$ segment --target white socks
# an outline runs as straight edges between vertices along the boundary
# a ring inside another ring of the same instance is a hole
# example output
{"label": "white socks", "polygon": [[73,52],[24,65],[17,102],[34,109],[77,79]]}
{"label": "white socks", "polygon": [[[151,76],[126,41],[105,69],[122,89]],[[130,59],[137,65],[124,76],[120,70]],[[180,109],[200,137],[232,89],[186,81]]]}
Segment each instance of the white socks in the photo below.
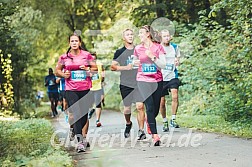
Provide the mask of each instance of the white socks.
{"label": "white socks", "polygon": [[172,120],[175,120],[176,119],[176,115],[172,115]]}

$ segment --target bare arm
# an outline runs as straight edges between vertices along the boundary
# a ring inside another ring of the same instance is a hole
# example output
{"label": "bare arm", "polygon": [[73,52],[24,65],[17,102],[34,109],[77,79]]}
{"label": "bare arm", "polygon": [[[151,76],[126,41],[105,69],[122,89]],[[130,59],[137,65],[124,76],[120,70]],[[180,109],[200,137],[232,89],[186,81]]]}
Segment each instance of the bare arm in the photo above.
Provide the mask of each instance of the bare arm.
{"label": "bare arm", "polygon": [[118,62],[113,60],[110,68],[112,72],[113,71],[121,71],[128,70],[132,70],[132,65],[130,64],[126,66],[120,66]]}
{"label": "bare arm", "polygon": [[70,72],[68,70],[64,72],[62,71],[63,69],[63,65],[59,63],[58,63],[56,67],[56,68],[55,72],[56,71],[55,75],[59,77],[65,78],[69,78],[70,76]]}
{"label": "bare arm", "polygon": [[59,85],[61,78],[57,78],[56,81],[57,85],[58,83]]}
{"label": "bare arm", "polygon": [[[93,72],[97,72],[98,70],[97,66],[95,61],[90,61],[90,71]],[[86,70],[86,69],[85,68],[85,70]]]}

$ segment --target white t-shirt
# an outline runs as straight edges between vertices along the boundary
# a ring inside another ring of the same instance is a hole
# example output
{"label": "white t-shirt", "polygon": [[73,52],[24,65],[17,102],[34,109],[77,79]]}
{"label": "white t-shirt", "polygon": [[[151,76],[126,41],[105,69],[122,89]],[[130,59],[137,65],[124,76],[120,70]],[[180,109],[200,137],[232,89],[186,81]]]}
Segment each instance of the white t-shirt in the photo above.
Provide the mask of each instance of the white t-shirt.
{"label": "white t-shirt", "polygon": [[175,59],[180,57],[180,53],[179,49],[177,45],[176,45],[175,49],[174,47],[171,43],[169,46],[166,46],[162,45],[165,51],[166,55],[165,54],[166,64],[166,68],[161,70],[163,77],[163,81],[170,81],[171,79],[178,78],[178,71],[175,65]]}

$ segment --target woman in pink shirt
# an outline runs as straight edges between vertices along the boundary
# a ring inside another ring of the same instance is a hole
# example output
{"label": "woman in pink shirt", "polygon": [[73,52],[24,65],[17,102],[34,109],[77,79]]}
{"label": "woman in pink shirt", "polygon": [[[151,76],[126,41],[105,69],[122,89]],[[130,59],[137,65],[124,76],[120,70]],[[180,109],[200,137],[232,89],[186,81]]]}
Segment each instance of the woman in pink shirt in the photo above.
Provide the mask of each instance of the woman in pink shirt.
{"label": "woman in pink shirt", "polygon": [[138,87],[143,98],[144,103],[146,108],[147,118],[147,129],[148,133],[152,135],[154,146],[158,146],[161,144],[160,139],[157,133],[156,120],[155,119],[159,112],[160,103],[162,87],[162,77],[161,68],[165,68],[165,58],[164,54],[165,52],[163,48],[160,44],[156,42],[155,33],[151,27],[147,25],[140,27],[139,33],[139,37],[141,41],[141,44],[137,45],[134,51],[135,58],[134,65],[138,64],[139,66],[137,75]]}
{"label": "woman in pink shirt", "polygon": [[91,71],[98,71],[94,60],[92,56],[89,52],[85,51],[81,48],[81,37],[75,33],[69,37],[69,48],[66,54],[61,55],[58,61],[56,68],[56,75],[65,79],[66,100],[69,108],[67,109],[69,113],[69,121],[70,125],[73,125],[73,129],[78,141],[77,152],[81,152],[85,151],[87,144],[86,138],[82,136],[82,130],[87,122],[87,115],[92,103],[89,92],[92,85],[90,74]]}

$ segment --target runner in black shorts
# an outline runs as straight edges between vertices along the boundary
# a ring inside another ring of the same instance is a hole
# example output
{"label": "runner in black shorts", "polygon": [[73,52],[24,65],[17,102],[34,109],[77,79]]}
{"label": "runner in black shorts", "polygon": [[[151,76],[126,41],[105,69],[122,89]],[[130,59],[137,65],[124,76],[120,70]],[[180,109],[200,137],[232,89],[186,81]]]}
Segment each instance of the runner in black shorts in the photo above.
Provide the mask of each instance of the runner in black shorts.
{"label": "runner in black shorts", "polygon": [[163,85],[162,96],[163,98],[165,95],[169,95],[169,92],[171,92],[171,89],[178,89],[180,85],[180,80],[177,78],[173,78],[175,79],[171,79],[170,81],[163,81]]}
{"label": "runner in black shorts", "polygon": [[47,87],[47,91],[48,95],[51,105],[52,117],[55,117],[58,113],[56,108],[57,106],[59,96],[57,83],[56,82],[56,77],[53,72],[53,69],[51,68],[50,67],[48,71],[49,73],[50,74],[45,77],[45,86]]}
{"label": "runner in black shorts", "polygon": [[134,69],[132,63],[134,50],[133,39],[134,39],[133,34],[133,30],[129,29],[125,29],[123,33],[124,46],[116,51],[112,62],[111,69],[113,71],[119,71],[121,72],[120,79],[120,89],[121,95],[123,100],[124,108],[123,110],[126,122],[126,127],[124,133],[125,138],[128,138],[130,135],[130,131],[132,126],[131,117],[131,107],[132,103],[136,103],[136,107],[138,112],[137,118],[139,127],[138,136],[138,140],[142,140],[146,138],[146,135],[143,129],[144,129],[144,121],[145,115],[144,110],[144,106],[142,102],[143,101],[137,88],[137,83],[136,79],[137,69]]}
{"label": "runner in black shorts", "polygon": [[176,122],[176,115],[178,107],[178,91],[180,84],[180,82],[178,78],[178,71],[177,66],[179,65],[179,61],[180,53],[178,46],[175,44],[170,42],[171,38],[170,34],[168,30],[162,30],[161,33],[161,43],[165,50],[166,54],[166,68],[162,69],[163,81],[163,87],[162,96],[160,104],[160,112],[162,116],[163,120],[163,131],[165,132],[169,131],[169,126],[168,121],[166,116],[165,95],[169,94],[168,90],[169,91],[171,92],[172,100],[172,104],[171,109],[172,117],[170,121],[170,126],[175,128],[179,128],[179,126]]}

